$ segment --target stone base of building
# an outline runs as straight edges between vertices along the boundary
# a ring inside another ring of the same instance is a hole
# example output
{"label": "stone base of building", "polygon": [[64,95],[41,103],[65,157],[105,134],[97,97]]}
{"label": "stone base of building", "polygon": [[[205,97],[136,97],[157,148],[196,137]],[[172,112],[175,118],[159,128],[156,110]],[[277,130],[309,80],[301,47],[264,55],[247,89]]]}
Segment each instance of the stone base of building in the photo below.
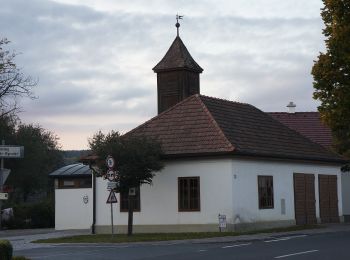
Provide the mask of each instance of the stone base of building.
{"label": "stone base of building", "polygon": [[[133,233],[170,233],[193,232],[216,232],[220,231],[218,225],[219,224],[180,224],[176,225],[133,225]],[[228,223],[226,228],[221,229],[222,232],[243,231],[248,231],[266,229],[274,228],[291,226],[295,225],[295,220],[282,220],[278,221],[258,222],[250,223],[230,224]],[[98,234],[102,234],[111,233],[111,226],[105,225],[95,225],[95,232]],[[113,228],[113,232],[117,234],[123,234],[127,233],[127,225],[115,225]]]}
{"label": "stone base of building", "polygon": [[294,219],[292,220],[288,220],[268,221],[254,222],[248,223],[244,223],[234,224],[234,231],[252,231],[257,230],[268,229],[284,227],[292,226],[296,225],[296,223]]}
{"label": "stone base of building", "polygon": [[350,215],[343,215],[343,221],[340,222],[342,222],[349,223],[350,221]]}

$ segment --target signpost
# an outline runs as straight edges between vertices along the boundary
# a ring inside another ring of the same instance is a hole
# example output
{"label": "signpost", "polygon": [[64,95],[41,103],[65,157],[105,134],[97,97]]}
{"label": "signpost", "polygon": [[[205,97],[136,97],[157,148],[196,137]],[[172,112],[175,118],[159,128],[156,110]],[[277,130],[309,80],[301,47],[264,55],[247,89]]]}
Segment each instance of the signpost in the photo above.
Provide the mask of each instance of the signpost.
{"label": "signpost", "polygon": [[227,224],[226,219],[226,215],[222,215],[220,214],[218,215],[219,223],[219,231],[222,232],[222,229],[225,228],[226,228]]}
{"label": "signpost", "polygon": [[109,155],[106,159],[106,164],[108,168],[108,170],[106,174],[106,178],[110,181],[107,184],[107,190],[111,191],[110,192],[106,202],[107,204],[109,203],[110,204],[111,214],[111,229],[112,239],[113,237],[114,232],[113,227],[113,203],[118,203],[117,198],[115,193],[114,190],[117,186],[119,184],[115,181],[117,178],[117,173],[114,169],[115,165],[115,161],[113,157]]}
{"label": "signpost", "polygon": [[22,146],[5,145],[5,140],[2,140],[2,144],[0,146],[0,156],[1,160],[0,165],[0,230],[1,228],[1,224],[2,218],[1,220],[2,214],[1,215],[2,204],[2,200],[7,200],[8,198],[8,193],[4,193],[3,190],[3,186],[9,174],[10,174],[10,170],[6,169],[4,169],[4,159],[15,158],[23,158],[24,154],[24,147]]}
{"label": "signpost", "polygon": [[111,214],[111,230],[112,238],[114,233],[113,228],[113,203],[117,203],[117,199],[115,194],[113,190],[111,190],[106,203],[108,204],[108,203],[110,204]]}

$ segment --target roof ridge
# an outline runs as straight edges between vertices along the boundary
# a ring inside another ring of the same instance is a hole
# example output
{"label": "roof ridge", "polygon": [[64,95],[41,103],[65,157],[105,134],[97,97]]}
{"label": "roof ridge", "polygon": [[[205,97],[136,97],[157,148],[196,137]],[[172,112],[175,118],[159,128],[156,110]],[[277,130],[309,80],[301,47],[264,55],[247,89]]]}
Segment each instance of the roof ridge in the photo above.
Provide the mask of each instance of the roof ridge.
{"label": "roof ridge", "polygon": [[236,148],[233,145],[228,139],[223,131],[216,121],[215,119],[210,112],[204,103],[201,99],[201,96],[203,95],[197,94],[195,95],[194,95],[199,101],[204,111],[209,117],[211,121],[214,125],[214,126],[217,130],[220,136],[224,138],[226,143],[227,143],[232,150],[233,152]]}
{"label": "roof ridge", "polygon": [[198,94],[202,97],[209,98],[215,100],[228,102],[233,103],[245,105],[251,106],[255,107],[254,106],[248,103],[242,102],[234,101],[227,99],[214,97],[201,94]]}
{"label": "roof ridge", "polygon": [[274,111],[276,112],[266,112],[264,113],[273,114],[291,114],[291,115],[295,114],[310,113],[314,113],[319,114],[319,112],[317,111],[301,111],[292,113],[286,112],[278,112]]}

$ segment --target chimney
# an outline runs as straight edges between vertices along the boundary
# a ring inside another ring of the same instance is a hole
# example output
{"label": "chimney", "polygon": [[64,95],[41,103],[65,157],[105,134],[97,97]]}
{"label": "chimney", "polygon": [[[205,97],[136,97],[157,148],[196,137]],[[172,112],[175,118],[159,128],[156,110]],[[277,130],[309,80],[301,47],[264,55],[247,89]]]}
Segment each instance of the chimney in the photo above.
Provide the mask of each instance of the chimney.
{"label": "chimney", "polygon": [[287,105],[288,111],[288,113],[295,113],[296,103],[295,105],[292,101]]}

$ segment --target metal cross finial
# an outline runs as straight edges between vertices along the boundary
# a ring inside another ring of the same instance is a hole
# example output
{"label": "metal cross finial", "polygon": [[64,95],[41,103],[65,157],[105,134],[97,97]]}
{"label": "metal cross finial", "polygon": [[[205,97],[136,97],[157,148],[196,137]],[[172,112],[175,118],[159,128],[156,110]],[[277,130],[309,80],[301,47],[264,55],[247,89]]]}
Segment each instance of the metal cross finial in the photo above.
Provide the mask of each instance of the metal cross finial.
{"label": "metal cross finial", "polygon": [[180,24],[179,23],[179,19],[183,19],[183,15],[178,15],[177,13],[176,17],[177,23],[175,25],[177,29],[177,36],[179,36],[179,30]]}

